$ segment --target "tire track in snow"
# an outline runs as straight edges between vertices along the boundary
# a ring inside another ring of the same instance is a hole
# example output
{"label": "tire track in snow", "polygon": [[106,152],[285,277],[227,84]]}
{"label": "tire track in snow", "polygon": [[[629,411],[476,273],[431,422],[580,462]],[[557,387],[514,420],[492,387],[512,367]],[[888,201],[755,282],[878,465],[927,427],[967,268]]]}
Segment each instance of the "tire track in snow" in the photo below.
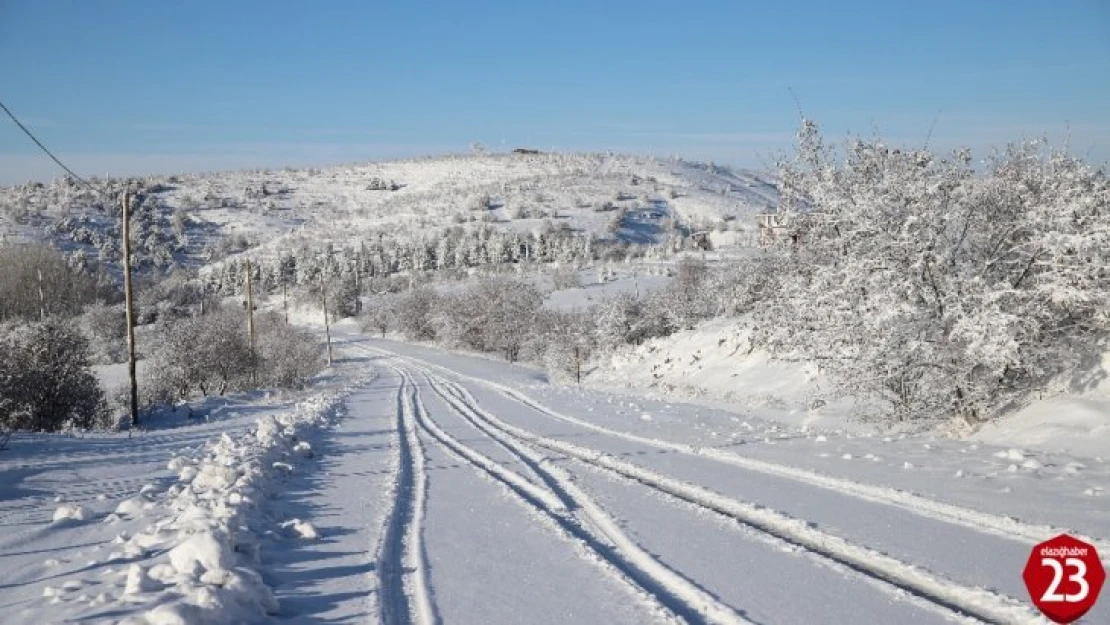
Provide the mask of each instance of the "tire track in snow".
{"label": "tire track in snow", "polygon": [[385,625],[429,625],[440,622],[430,595],[422,536],[427,479],[423,452],[413,424],[412,397],[406,395],[406,380],[403,375],[398,386],[396,404],[397,448],[397,475],[393,495],[394,504],[385,531],[377,559],[377,568],[379,580],[379,617]]}
{"label": "tire track in snow", "polygon": [[960,615],[968,616],[989,623],[1016,623],[1039,622],[1037,615],[1025,604],[1010,597],[979,588],[965,586],[871,549],[821,531],[806,522],[767,508],[730,498],[707,489],[664,476],[639,466],[578,445],[544,437],[511,425],[482,409],[466,389],[442,379],[439,383],[452,390],[450,394],[469,412],[486,425],[518,440],[560,453],[595,467],[634,480],[661,492],[733,519],[747,526],[801,548]]}
{"label": "tire track in snow", "polygon": [[430,363],[421,363],[425,366],[495,389],[503,395],[545,416],[623,440],[681,454],[701,457],[753,471],[793,480],[870,502],[899,508],[916,515],[968,528],[977,531],[1033,545],[1062,533],[1067,533],[1092,544],[1102,553],[1110,553],[1110,541],[1093,537],[1064,528],[1027,523],[1011,517],[984,512],[939,501],[895,488],[872,485],[796,467],[750,458],[712,447],[704,447],[651,438],[608,428],[552,409],[508,386],[468,375]]}
{"label": "tire track in snow", "polygon": [[414,396],[416,419],[422,428],[445,447],[502,483],[522,499],[549,517],[573,537],[577,538],[628,581],[651,595],[667,610],[686,621],[740,625],[752,622],[692,582],[661,563],[641,548],[624,533],[616,522],[604,512],[559,469],[550,465],[535,452],[473,419],[465,411],[465,406],[451,394],[440,390],[431,376],[425,373],[431,388],[458,414],[524,462],[545,482],[545,487],[541,488],[514,471],[492,460],[448,434],[431,419],[417,392]]}

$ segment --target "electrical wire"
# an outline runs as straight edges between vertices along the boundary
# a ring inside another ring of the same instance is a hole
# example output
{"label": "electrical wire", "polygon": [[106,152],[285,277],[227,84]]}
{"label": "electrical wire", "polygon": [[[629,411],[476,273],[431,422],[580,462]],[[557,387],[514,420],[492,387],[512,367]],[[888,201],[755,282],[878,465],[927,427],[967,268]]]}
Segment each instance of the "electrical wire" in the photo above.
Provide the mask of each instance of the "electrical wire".
{"label": "electrical wire", "polygon": [[104,193],[86,180],[77,174],[54,154],[28,129],[2,101],[0,101],[0,107],[25,134],[47,155],[59,166],[75,179],[99,195],[106,197]]}

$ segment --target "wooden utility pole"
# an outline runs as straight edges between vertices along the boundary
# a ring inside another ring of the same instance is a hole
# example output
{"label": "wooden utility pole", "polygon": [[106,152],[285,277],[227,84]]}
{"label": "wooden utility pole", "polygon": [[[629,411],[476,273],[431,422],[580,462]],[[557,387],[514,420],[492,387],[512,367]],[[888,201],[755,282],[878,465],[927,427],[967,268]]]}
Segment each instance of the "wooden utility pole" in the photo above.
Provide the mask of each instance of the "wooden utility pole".
{"label": "wooden utility pole", "polygon": [[283,304],[283,308],[285,323],[287,326],[289,323],[288,314],[287,291],[287,286],[283,275],[282,282]]}
{"label": "wooden utility pole", "polygon": [[38,292],[40,303],[40,321],[44,321],[46,317],[46,309],[45,296],[43,284],[43,276],[41,267],[37,269],[38,288]]}
{"label": "wooden utility pole", "polygon": [[255,345],[255,329],[253,317],[253,296],[251,264],[249,259],[245,259],[244,272],[245,270],[245,283],[246,299],[248,340],[251,362],[251,375],[253,383],[255,376],[255,364],[256,360]]}
{"label": "wooden utility pole", "polygon": [[576,346],[574,350],[576,383],[580,385],[581,383],[581,374],[582,356],[580,347]]}
{"label": "wooden utility pole", "polygon": [[328,308],[327,291],[327,281],[325,276],[322,282],[322,290],[323,308],[326,334],[327,348],[327,363],[330,368],[333,362],[332,349]]}
{"label": "wooden utility pole", "polygon": [[122,205],[122,246],[125,300],[125,309],[127,333],[128,371],[130,390],[130,412],[132,429],[139,424],[138,405],[138,393],[136,377],[133,294],[131,272],[131,252],[129,216],[131,196],[130,191],[124,191]]}
{"label": "wooden utility pole", "polygon": [[362,307],[361,297],[362,293],[359,274],[361,261],[356,252],[356,259],[354,265],[355,300],[355,311],[356,315],[361,313]]}

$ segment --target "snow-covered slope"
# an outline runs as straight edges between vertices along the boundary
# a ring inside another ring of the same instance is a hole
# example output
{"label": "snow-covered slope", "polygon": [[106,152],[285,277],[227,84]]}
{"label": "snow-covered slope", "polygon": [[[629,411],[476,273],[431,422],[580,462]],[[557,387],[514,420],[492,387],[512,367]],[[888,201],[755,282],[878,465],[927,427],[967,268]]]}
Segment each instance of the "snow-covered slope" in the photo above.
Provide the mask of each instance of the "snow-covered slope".
{"label": "snow-covered slope", "polygon": [[[622,349],[601,359],[586,377],[587,383],[597,387],[635,390],[661,396],[681,397],[719,405],[728,405],[765,418],[794,426],[862,432],[870,430],[858,418],[868,407],[850,398],[837,397],[813,365],[775,360],[765,353],[751,349],[742,320],[717,319],[690,330]],[[1110,352],[1076,376],[1086,382],[1074,383],[1032,399],[1029,403],[972,433],[960,432],[973,440],[1000,446],[1035,449],[1093,457],[1110,457]]]}
{"label": "snow-covered slope", "polygon": [[[145,258],[158,249],[162,265],[177,263],[199,264],[247,249],[321,245],[328,241],[346,246],[360,237],[395,236],[419,237],[422,232],[475,222],[530,232],[548,223],[599,236],[615,236],[632,242],[647,243],[664,240],[674,226],[689,231],[727,223],[731,229],[752,229],[754,215],[767,210],[777,198],[772,179],[760,174],[686,162],[620,155],[551,153],[448,156],[350,165],[321,169],[240,171],[147,178],[149,220],[144,221],[140,250]],[[69,180],[57,180],[47,185],[29,184],[0,189],[0,236],[23,240],[50,239],[70,250],[81,250],[94,259],[116,240],[117,209]],[[613,233],[610,224],[621,209],[629,210],[622,228]],[[93,181],[98,186],[119,190],[121,181]]]}
{"label": "snow-covered slope", "polygon": [[710,321],[693,330],[681,331],[669,337],[652,339],[641,345],[623,348],[593,364],[586,378],[588,384],[596,387],[645,391],[664,397],[676,397],[739,406],[760,416],[795,426],[823,428],[859,428],[860,424],[851,422],[852,401],[832,399],[829,386],[812,366],[775,360],[764,352],[752,348],[741,320],[724,318]]}
{"label": "snow-covered slope", "polygon": [[977,440],[994,445],[1020,446],[1057,451],[1086,456],[1110,458],[1110,352],[1105,352],[1100,362],[1093,363],[1081,374],[1087,383],[1080,385],[1070,385],[1054,394],[1049,393],[1037,398],[1004,419],[986,425],[972,437]]}

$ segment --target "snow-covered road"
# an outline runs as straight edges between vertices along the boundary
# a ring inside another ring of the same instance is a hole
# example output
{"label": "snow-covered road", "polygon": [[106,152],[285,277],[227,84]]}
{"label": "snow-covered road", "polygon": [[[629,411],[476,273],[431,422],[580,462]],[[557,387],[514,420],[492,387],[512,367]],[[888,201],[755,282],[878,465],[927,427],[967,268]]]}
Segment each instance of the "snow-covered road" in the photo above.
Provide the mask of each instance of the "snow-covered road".
{"label": "snow-covered road", "polygon": [[[1101,494],[1110,481],[1110,466],[1102,458],[1077,458],[942,439],[802,431],[742,412],[601,391],[551,386],[536,370],[491,359],[339,332],[343,357],[326,379],[296,397],[230,399],[204,423],[170,422],[137,436],[21,437],[0,461],[0,621],[155,624],[247,622],[314,623],[834,623],[1043,622],[1029,601],[1020,574],[1033,544],[1064,531],[1096,543],[1104,559],[1110,554],[1110,513]],[[1083,622],[1110,622],[1105,596]],[[58,518],[59,512],[80,506],[78,518]]]}
{"label": "snow-covered road", "polygon": [[[363,393],[380,400],[350,413],[348,425],[387,416],[402,435],[394,435],[393,509],[374,548],[380,588],[376,610],[384,622],[635,622],[676,620],[735,623],[939,622],[963,619],[988,622],[1035,622],[1038,618],[1026,597],[1020,574],[1032,544],[1057,532],[1056,522],[1028,522],[887,486],[749,457],[735,445],[707,445],[654,435],[648,426],[656,417],[645,412],[618,424],[612,407],[625,401],[602,393],[577,392],[579,402],[559,402],[558,393],[541,400],[525,389],[528,371],[496,362],[385,341],[361,340],[351,342],[381,373]],[[1106,514],[1094,512],[1093,536],[1105,536]],[[1097,623],[1109,613],[1102,605],[1086,618]],[[1067,529],[1073,520],[1065,516],[1058,523]],[[671,406],[677,414],[691,408]]]}

